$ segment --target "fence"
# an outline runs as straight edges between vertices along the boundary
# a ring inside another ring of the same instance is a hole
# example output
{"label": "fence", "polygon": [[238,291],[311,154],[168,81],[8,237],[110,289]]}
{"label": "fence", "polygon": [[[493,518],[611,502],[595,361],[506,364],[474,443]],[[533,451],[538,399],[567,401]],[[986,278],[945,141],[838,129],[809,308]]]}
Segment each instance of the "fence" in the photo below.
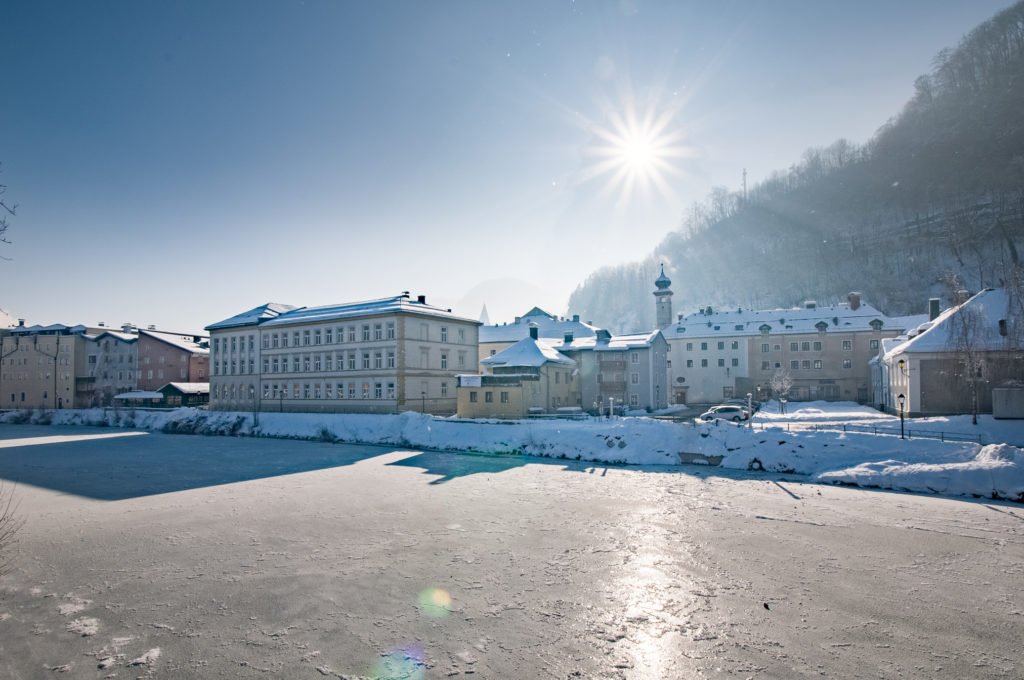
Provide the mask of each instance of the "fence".
{"label": "fence", "polygon": [[[900,436],[901,432],[900,428],[871,425],[845,424],[841,423],[832,424],[822,423],[805,424],[796,423],[785,423],[785,431],[835,431],[865,433],[887,436]],[[983,433],[964,433],[906,428],[902,431],[907,439],[936,439],[942,441],[983,443]],[[782,429],[782,424],[772,425],[765,423],[761,423],[761,430],[776,429]]]}

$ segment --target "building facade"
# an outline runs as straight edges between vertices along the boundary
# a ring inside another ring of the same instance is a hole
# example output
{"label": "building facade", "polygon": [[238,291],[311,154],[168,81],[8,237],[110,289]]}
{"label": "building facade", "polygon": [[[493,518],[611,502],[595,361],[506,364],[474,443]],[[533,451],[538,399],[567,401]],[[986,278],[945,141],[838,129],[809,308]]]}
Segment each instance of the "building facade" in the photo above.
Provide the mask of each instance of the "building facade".
{"label": "building facade", "polygon": [[175,333],[151,328],[138,330],[138,389],[147,391],[159,390],[170,382],[197,383],[209,383],[209,337],[201,334]]}
{"label": "building facade", "polygon": [[458,391],[458,416],[470,418],[524,418],[530,415],[557,413],[560,409],[579,408],[576,362],[554,350],[533,336],[519,341],[505,350],[482,360],[487,373],[483,375],[460,375]]}
{"label": "building facade", "polygon": [[0,331],[0,408],[55,408],[84,407],[92,404],[95,388],[95,377],[89,376],[86,361],[87,334],[90,329],[80,325],[68,326],[62,324],[25,326],[23,320],[18,326]]}
{"label": "building facade", "polygon": [[424,295],[414,300],[404,294],[377,300],[302,309],[270,303],[209,326],[211,348],[210,408],[222,410],[392,413],[412,410],[447,416],[456,412],[456,375],[477,368],[479,321],[453,315],[449,310],[428,305]]}
{"label": "building facade", "polygon": [[846,302],[823,307],[810,300],[798,308],[766,310],[715,310],[709,307],[683,317],[663,330],[671,347],[671,382],[673,403],[712,404],[731,398],[743,398],[748,393],[759,399],[771,398],[771,377],[780,372],[787,372],[792,382],[788,397],[792,400],[845,400],[870,403],[872,399],[870,359],[877,354],[883,340],[897,336],[904,330],[896,320],[861,302],[859,293],[851,293]]}
{"label": "building facade", "polygon": [[530,337],[531,328],[536,328],[539,339],[547,341],[562,341],[566,338],[583,339],[595,337],[598,328],[589,323],[581,322],[578,314],[568,318],[551,315],[538,307],[534,307],[511,323],[485,325],[480,328],[479,362],[502,351],[525,338]]}

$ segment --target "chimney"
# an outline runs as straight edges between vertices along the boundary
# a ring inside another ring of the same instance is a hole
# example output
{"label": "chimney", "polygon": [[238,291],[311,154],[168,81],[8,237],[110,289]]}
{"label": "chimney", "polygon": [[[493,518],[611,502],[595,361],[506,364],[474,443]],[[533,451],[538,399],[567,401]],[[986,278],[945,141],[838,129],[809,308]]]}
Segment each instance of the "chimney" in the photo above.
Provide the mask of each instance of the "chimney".
{"label": "chimney", "polygon": [[101,322],[103,321],[99,322],[98,323],[98,327],[105,327],[105,322]]}
{"label": "chimney", "polygon": [[146,328],[149,330],[154,331],[156,330],[156,326],[152,324],[151,324]]}
{"label": "chimney", "polygon": [[533,340],[537,340],[539,336],[539,328],[537,324],[532,321],[529,325],[529,330],[530,336]]}
{"label": "chimney", "polygon": [[521,317],[517,316],[516,315],[514,322],[515,324],[519,324],[521,321]]}
{"label": "chimney", "polygon": [[805,301],[805,309],[812,310],[816,309],[817,306],[816,301],[812,300],[809,300]]}
{"label": "chimney", "polygon": [[858,292],[850,292],[848,295],[848,303],[850,311],[854,311],[858,310],[861,304],[861,294]]}
{"label": "chimney", "polygon": [[572,321],[577,323],[580,321],[580,317],[578,314],[574,314],[572,317]]}
{"label": "chimney", "polygon": [[19,318],[18,321],[18,327],[22,327],[22,329],[25,325],[25,321],[27,321],[23,318]]}
{"label": "chimney", "polygon": [[563,339],[565,344],[571,344],[573,341],[573,332],[569,331],[564,334],[564,338]]}
{"label": "chimney", "polygon": [[426,296],[424,295],[418,295],[417,298],[417,302],[421,304],[426,304]]}
{"label": "chimney", "polygon": [[409,298],[410,296],[410,292],[408,291],[402,291],[401,297],[405,298]]}
{"label": "chimney", "polygon": [[126,323],[122,324],[121,328],[124,333],[130,333],[133,329],[133,325],[130,323]]}
{"label": "chimney", "polygon": [[928,309],[929,321],[934,321],[940,313],[940,298],[930,298],[928,301]]}

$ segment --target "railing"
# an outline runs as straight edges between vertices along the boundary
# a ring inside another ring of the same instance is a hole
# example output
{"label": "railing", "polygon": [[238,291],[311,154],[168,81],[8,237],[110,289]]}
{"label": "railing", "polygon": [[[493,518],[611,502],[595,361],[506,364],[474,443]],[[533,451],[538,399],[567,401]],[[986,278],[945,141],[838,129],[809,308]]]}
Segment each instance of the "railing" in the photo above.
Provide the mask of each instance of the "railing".
{"label": "railing", "polygon": [[[817,423],[812,424],[790,423],[785,423],[785,431],[835,431],[863,433],[886,436],[901,436],[901,429],[897,427],[835,423],[837,424]],[[908,439],[932,439],[951,442],[974,442],[982,445],[984,437],[983,433],[967,433],[904,428],[903,435]],[[762,431],[773,429],[783,429],[783,424],[755,423],[754,426],[760,425]]]}

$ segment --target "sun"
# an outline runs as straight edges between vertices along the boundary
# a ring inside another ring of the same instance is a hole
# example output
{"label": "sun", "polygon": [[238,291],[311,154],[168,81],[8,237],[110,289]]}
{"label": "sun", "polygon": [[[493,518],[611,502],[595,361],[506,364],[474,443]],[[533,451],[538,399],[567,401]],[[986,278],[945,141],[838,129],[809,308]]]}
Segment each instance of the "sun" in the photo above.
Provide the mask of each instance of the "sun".
{"label": "sun", "polygon": [[630,102],[619,110],[608,112],[606,124],[590,124],[589,129],[593,136],[593,141],[584,152],[590,160],[584,174],[584,181],[600,178],[605,178],[605,191],[617,192],[621,203],[628,203],[635,193],[652,194],[673,197],[675,193],[670,180],[679,175],[678,161],[692,154],[685,143],[683,132],[676,119],[677,112],[669,109],[660,111],[654,105],[641,109]]}

